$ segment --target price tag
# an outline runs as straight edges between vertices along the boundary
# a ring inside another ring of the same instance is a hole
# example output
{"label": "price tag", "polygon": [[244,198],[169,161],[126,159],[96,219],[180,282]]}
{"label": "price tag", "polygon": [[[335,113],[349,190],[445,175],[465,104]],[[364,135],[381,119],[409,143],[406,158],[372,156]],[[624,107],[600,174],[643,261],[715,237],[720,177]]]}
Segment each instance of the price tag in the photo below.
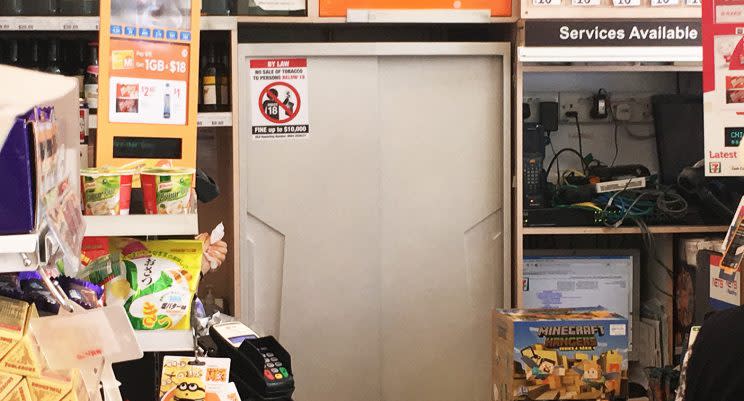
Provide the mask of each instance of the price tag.
{"label": "price tag", "polygon": [[651,5],[655,7],[674,6],[679,5],[679,0],[651,0]]}
{"label": "price tag", "polygon": [[689,6],[701,6],[701,0],[686,0],[686,5]]}
{"label": "price tag", "polygon": [[617,7],[637,7],[641,5],[639,0],[613,0],[613,5]]}
{"label": "price tag", "polygon": [[534,6],[560,6],[561,4],[561,0],[532,0]]}
{"label": "price tag", "polygon": [[61,30],[66,31],[76,31],[80,30],[80,26],[76,21],[72,20],[68,21],[64,21],[62,24]]}
{"label": "price tag", "polygon": [[575,6],[597,6],[601,5],[601,0],[572,0],[572,5]]}

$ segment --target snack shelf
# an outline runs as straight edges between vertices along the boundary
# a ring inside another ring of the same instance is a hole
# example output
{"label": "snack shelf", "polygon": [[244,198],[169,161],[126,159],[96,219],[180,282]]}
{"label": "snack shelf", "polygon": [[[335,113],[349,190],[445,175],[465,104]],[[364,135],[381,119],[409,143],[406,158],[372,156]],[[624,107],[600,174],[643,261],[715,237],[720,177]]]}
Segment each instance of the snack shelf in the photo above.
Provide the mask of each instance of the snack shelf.
{"label": "snack shelf", "polygon": [[157,331],[139,331],[135,330],[135,336],[143,352],[166,352],[189,351],[193,351],[194,347],[194,342],[191,330],[173,330],[169,331],[165,330]]}
{"label": "snack shelf", "polygon": [[86,227],[86,236],[156,236],[160,235],[179,236],[194,236],[198,234],[198,214],[182,214],[180,215],[137,215],[115,216],[84,216]]}
{"label": "snack shelf", "polygon": [[6,235],[0,236],[0,273],[14,272],[35,270],[38,266],[39,257],[38,252],[40,248],[39,244],[43,242],[42,235],[35,233],[30,234],[12,235]]}
{"label": "snack shelf", "polygon": [[[602,235],[625,234],[640,234],[641,230],[637,227],[620,227],[616,228],[608,227],[523,227],[523,235]],[[725,233],[730,228],[727,226],[649,226],[650,232],[654,234],[715,233]]]}
{"label": "snack shelf", "polygon": [[[17,17],[0,17],[0,31],[99,31],[99,17],[93,16],[86,17],[78,16],[66,16],[32,17],[21,16]],[[232,30],[237,28],[237,21],[236,17],[208,16],[201,18],[201,30]]]}
{"label": "snack shelf", "polygon": [[[231,127],[233,123],[233,117],[231,112],[222,112],[218,113],[198,113],[197,126],[200,127]],[[97,129],[97,115],[89,115],[89,129]]]}

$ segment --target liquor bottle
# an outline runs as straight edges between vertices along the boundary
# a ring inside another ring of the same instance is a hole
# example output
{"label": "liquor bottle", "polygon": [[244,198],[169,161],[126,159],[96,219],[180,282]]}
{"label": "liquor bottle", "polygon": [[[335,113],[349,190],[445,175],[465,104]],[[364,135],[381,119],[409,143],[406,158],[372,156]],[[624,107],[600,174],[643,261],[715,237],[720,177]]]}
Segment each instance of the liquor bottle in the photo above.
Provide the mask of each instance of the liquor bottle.
{"label": "liquor bottle", "polygon": [[25,15],[24,0],[0,0],[0,15],[13,16]]}
{"label": "liquor bottle", "polygon": [[[45,16],[52,16],[60,14],[60,0],[34,0],[35,6],[31,11],[32,15]],[[27,0],[24,3],[31,3],[31,1]]]}
{"label": "liquor bottle", "polygon": [[202,15],[234,15],[236,9],[234,0],[203,0],[202,5]]}
{"label": "liquor bottle", "polygon": [[85,100],[88,105],[91,114],[97,114],[98,104],[98,78],[99,74],[98,53],[98,42],[94,42],[90,44],[89,62],[84,80],[84,90]]}
{"label": "liquor bottle", "polygon": [[228,51],[229,47],[224,43],[219,46],[220,53],[219,62],[224,72],[223,76],[219,83],[220,85],[220,95],[218,101],[221,111],[230,111],[231,99],[230,94],[231,90],[230,64]]}
{"label": "liquor bottle", "polygon": [[62,74],[62,69],[60,60],[61,56],[60,47],[60,39],[51,39],[48,44],[48,49],[47,65],[45,69],[46,72],[54,74]]}
{"label": "liquor bottle", "polygon": [[100,0],[82,0],[82,15],[87,16],[98,16],[100,13]]}
{"label": "liquor bottle", "polygon": [[215,52],[215,47],[213,43],[208,43],[206,47],[207,53],[207,63],[202,71],[201,78],[202,94],[203,100],[201,111],[206,112],[219,112],[221,107],[220,101],[221,95],[220,81],[221,82],[225,73],[224,69],[217,60]]}
{"label": "liquor bottle", "polygon": [[171,115],[171,101],[170,86],[167,82],[165,86],[164,97],[164,111],[163,115],[164,119],[170,119]]}
{"label": "liquor bottle", "polygon": [[84,82],[87,66],[85,57],[86,49],[86,43],[83,41],[77,40],[70,42],[66,52],[67,55],[65,73],[68,76],[76,78],[78,82],[79,93],[79,97],[85,99],[84,88]]}
{"label": "liquor bottle", "polygon": [[7,42],[8,46],[7,47],[7,55],[6,59],[7,64],[21,68],[22,64],[19,53],[19,43],[17,39],[12,39]]}
{"label": "liquor bottle", "polygon": [[29,44],[28,51],[28,56],[26,60],[25,67],[29,69],[40,71],[44,70],[44,68],[41,57],[39,40],[35,39],[31,39]]}
{"label": "liquor bottle", "polygon": [[99,16],[99,0],[60,0],[60,14],[68,16]]}

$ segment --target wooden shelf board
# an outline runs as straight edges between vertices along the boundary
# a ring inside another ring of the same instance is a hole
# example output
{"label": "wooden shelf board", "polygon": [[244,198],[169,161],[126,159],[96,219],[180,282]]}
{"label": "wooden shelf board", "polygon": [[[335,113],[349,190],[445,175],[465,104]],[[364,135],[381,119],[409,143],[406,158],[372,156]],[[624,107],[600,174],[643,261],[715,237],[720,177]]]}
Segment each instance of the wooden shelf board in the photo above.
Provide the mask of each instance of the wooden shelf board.
{"label": "wooden shelf board", "polygon": [[570,72],[702,72],[702,64],[680,65],[625,65],[617,64],[613,65],[607,64],[585,65],[562,65],[557,64],[553,65],[523,65],[522,70],[526,73],[547,73]]}
{"label": "wooden shelf board", "polygon": [[[602,235],[625,234],[641,234],[639,227],[621,227],[617,228],[605,227],[522,227],[523,235]],[[695,233],[724,233],[728,230],[729,226],[650,226],[650,232],[656,234],[672,234]]]}

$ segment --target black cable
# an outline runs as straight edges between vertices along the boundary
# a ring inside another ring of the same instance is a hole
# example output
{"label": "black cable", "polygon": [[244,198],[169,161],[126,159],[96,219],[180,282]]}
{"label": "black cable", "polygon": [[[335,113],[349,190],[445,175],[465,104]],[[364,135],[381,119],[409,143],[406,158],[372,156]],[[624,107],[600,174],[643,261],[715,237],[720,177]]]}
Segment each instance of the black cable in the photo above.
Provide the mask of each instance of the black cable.
{"label": "black cable", "polygon": [[[583,159],[584,155],[583,150],[582,137],[579,120],[578,116],[578,112],[574,114],[577,130],[578,141],[579,147],[579,153]],[[586,169],[584,172],[586,173]]]}
{"label": "black cable", "polygon": [[[546,176],[549,175],[553,165],[557,160],[560,155],[565,152],[571,152],[577,155],[581,161],[582,167],[585,171],[589,170],[584,159],[578,151],[572,148],[565,148],[555,153],[553,158],[549,164],[548,168],[546,171]],[[559,179],[560,181],[560,174]]]}
{"label": "black cable", "polygon": [[618,132],[618,125],[616,121],[615,122],[613,117],[614,125],[614,141],[615,153],[612,162],[610,166],[614,166],[619,154]]}
{"label": "black cable", "polygon": [[[554,156],[555,156],[556,152],[554,145],[550,136],[550,132],[548,132],[548,136],[547,138]],[[556,161],[556,166],[558,177],[558,184],[560,184],[560,176],[561,178],[560,171],[560,166],[559,161]],[[547,172],[546,175],[547,177]]]}

